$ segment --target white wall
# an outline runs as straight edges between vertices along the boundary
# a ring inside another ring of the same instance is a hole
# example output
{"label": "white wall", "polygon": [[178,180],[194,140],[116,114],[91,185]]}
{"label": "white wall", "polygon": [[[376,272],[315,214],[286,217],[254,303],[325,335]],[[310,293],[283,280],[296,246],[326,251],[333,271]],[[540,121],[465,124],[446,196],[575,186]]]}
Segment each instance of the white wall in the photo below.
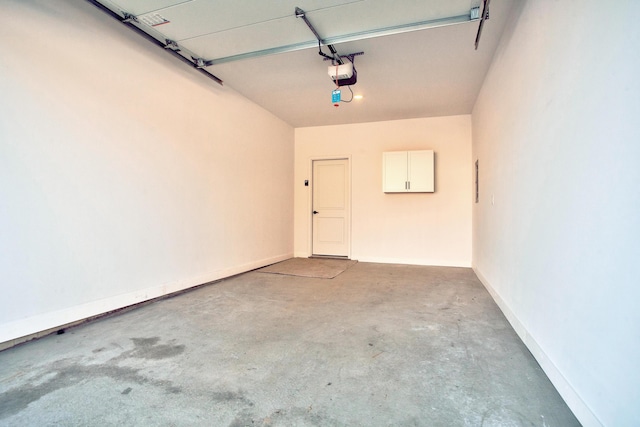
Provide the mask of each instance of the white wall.
{"label": "white wall", "polygon": [[473,154],[480,162],[480,203],[473,207],[473,266],[583,425],[640,426],[640,276],[636,261],[640,251],[640,81],[640,28],[636,21],[640,11],[640,2],[624,1],[604,3],[593,0],[579,2],[546,0],[520,2],[513,23],[507,28],[473,111]]}
{"label": "white wall", "polygon": [[[454,266],[470,266],[471,256],[471,116],[454,116],[332,126],[301,128],[295,129],[295,255],[301,257],[310,256],[311,187],[304,187],[304,180],[311,180],[311,159],[329,156],[350,156],[352,185],[351,258],[359,261]],[[430,149],[435,150],[436,193],[388,194],[382,193],[382,152],[388,151],[417,150]],[[357,108],[356,104],[347,108]]]}
{"label": "white wall", "polygon": [[13,1],[0,2],[0,40],[0,170],[0,342],[275,262],[293,255],[293,128],[231,90],[212,82],[84,1]]}

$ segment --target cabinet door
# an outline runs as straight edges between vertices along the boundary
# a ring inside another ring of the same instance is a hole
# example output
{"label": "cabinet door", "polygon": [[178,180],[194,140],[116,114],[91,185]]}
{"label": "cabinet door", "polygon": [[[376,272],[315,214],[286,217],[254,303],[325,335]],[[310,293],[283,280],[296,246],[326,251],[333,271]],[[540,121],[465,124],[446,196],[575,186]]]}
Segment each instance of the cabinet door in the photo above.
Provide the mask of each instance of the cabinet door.
{"label": "cabinet door", "polygon": [[408,188],[408,192],[434,192],[434,152],[431,150],[424,150],[420,151],[408,151],[408,167],[407,180],[409,181]]}
{"label": "cabinet door", "polygon": [[383,152],[383,192],[406,192],[408,187],[407,180],[407,151],[403,151],[399,152]]}

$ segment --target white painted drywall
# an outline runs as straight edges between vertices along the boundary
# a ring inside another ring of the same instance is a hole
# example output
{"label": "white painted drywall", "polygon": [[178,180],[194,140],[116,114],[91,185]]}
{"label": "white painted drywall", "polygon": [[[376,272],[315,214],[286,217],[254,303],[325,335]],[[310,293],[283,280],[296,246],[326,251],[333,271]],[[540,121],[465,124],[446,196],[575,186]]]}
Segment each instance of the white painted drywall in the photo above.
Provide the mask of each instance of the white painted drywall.
{"label": "white painted drywall", "polygon": [[[305,188],[304,181],[311,180],[311,158],[350,156],[351,161],[351,204],[352,208],[351,235],[351,258],[360,261],[452,266],[471,266],[471,228],[471,120],[470,116],[454,116],[320,127],[296,128],[295,133],[295,254],[302,257],[310,255],[311,186]],[[435,151],[435,193],[385,194],[382,188],[382,153],[386,151],[419,150],[430,149]],[[344,108],[357,108],[356,104]]]}
{"label": "white painted drywall", "polygon": [[1,2],[0,95],[0,342],[281,260],[293,255],[293,128],[230,89],[216,85],[86,2],[15,1]]}
{"label": "white painted drywall", "polygon": [[511,24],[507,28],[473,111],[473,156],[480,161],[480,203],[473,208],[473,266],[583,425],[640,426],[640,274],[636,264],[640,249],[640,83],[640,27],[635,20],[640,13],[640,2],[622,1],[606,3],[591,0],[580,2],[556,1],[520,1]]}

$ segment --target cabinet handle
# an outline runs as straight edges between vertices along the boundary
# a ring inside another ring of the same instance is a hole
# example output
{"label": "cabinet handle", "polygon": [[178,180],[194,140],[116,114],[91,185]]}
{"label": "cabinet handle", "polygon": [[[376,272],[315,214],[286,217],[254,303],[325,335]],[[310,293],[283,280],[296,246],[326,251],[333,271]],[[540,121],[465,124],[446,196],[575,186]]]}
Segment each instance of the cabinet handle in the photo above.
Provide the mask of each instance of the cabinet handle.
{"label": "cabinet handle", "polygon": [[408,188],[410,191],[410,180],[408,183]]}

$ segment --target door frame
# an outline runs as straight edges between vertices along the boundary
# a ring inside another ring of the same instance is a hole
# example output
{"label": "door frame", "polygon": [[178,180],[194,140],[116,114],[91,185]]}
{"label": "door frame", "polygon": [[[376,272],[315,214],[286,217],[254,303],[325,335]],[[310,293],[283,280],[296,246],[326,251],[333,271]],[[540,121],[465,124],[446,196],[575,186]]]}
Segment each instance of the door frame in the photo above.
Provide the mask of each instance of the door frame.
{"label": "door frame", "polygon": [[307,249],[309,256],[313,256],[313,193],[314,189],[313,170],[314,161],[331,160],[347,160],[347,186],[348,192],[347,201],[347,222],[349,229],[346,237],[348,246],[347,254],[347,259],[352,259],[351,247],[352,224],[351,220],[352,216],[351,212],[352,186],[352,159],[351,155],[339,155],[337,156],[315,156],[309,158],[308,169],[308,175],[310,178],[310,188],[309,186],[307,205],[307,225],[308,223],[307,232],[308,244]]}

